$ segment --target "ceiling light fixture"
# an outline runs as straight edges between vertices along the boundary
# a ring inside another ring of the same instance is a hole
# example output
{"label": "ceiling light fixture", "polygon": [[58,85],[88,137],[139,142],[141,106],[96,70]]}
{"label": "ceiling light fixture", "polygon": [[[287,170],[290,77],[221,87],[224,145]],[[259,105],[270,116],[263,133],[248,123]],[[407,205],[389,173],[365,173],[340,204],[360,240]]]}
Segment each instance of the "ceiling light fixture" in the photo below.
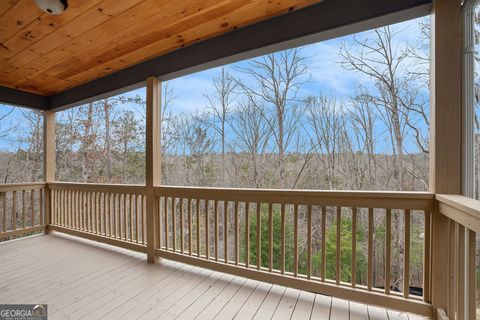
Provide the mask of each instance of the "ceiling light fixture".
{"label": "ceiling light fixture", "polygon": [[68,7],[68,5],[67,0],[35,0],[35,1],[39,8],[46,12],[50,14],[57,15],[62,14]]}

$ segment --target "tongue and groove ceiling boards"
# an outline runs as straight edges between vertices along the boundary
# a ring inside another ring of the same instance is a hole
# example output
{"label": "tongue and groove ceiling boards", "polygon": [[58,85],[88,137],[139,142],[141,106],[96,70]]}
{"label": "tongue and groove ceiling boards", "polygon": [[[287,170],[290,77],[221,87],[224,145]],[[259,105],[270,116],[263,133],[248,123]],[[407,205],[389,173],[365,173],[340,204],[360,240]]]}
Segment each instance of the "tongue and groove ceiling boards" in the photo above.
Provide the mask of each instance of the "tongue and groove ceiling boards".
{"label": "tongue and groove ceiling boards", "polygon": [[318,0],[177,0],[70,0],[68,8],[63,14],[56,16],[45,13],[38,8],[34,0],[0,0],[0,85],[43,95],[51,95],[79,85],[154,57],[211,37],[233,30],[246,25],[304,7],[320,1]]}

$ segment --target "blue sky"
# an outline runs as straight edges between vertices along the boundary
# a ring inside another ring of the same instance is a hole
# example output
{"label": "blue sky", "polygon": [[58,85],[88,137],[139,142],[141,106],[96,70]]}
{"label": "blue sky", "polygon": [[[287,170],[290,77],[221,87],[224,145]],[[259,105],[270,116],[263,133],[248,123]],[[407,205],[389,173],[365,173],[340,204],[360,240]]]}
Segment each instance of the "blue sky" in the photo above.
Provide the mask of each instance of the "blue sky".
{"label": "blue sky", "polygon": [[[353,34],[338,38],[302,47],[302,54],[308,58],[309,70],[311,78],[302,88],[300,95],[326,95],[335,97],[338,103],[348,98],[355,90],[359,83],[367,87],[372,86],[373,82],[365,76],[357,72],[345,70],[340,63],[339,49],[341,44],[351,45],[353,41]],[[168,81],[169,85],[174,89],[175,99],[170,110],[173,114],[201,112],[205,110],[208,104],[205,94],[212,91],[212,79],[218,75],[221,67],[218,67]],[[16,150],[20,145],[16,136],[26,133],[28,129],[23,121],[20,110],[16,110],[0,122],[0,146],[0,150]],[[418,20],[412,20],[394,25],[393,29],[399,32],[396,38],[399,46],[403,46],[408,42],[414,43],[419,35]],[[239,77],[236,68],[247,67],[248,61],[243,61],[225,66],[226,70]],[[134,96],[138,94],[145,98],[145,89],[141,88],[131,92],[123,94],[123,96]],[[10,106],[0,105],[0,117],[10,110]],[[13,132],[4,137],[1,135],[6,129],[13,126],[17,129]],[[361,40],[370,35],[370,30],[356,35],[357,39]],[[138,109],[138,107],[123,105],[122,109]],[[61,121],[62,114],[58,114],[58,120]]]}

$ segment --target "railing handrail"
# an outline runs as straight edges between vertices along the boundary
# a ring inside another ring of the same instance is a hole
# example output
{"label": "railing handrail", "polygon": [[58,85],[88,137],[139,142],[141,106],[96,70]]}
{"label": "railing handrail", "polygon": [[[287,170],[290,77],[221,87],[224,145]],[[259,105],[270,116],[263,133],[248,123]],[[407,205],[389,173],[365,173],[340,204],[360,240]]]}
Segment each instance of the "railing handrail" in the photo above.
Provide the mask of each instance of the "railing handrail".
{"label": "railing handrail", "polygon": [[284,203],[293,204],[299,203],[304,204],[332,206],[340,205],[344,206],[369,207],[374,207],[394,209],[407,209],[432,210],[433,206],[434,194],[429,192],[378,191],[354,191],[326,190],[270,189],[238,188],[189,187],[177,186],[157,186],[155,189],[155,196],[170,196],[180,198],[194,196],[198,198],[213,200],[244,201],[248,199],[252,202],[268,201],[280,204]]}
{"label": "railing handrail", "polygon": [[46,182],[24,182],[20,183],[16,183],[0,184],[0,192],[15,191],[27,190],[36,189],[40,189],[46,186]]}
{"label": "railing handrail", "polygon": [[47,184],[49,188],[54,189],[84,190],[100,192],[109,192],[114,193],[118,192],[120,193],[145,194],[146,192],[146,186],[138,184],[110,184],[88,183],[66,182],[54,181],[56,182],[48,182]]}
{"label": "railing handrail", "polygon": [[439,212],[454,221],[461,224],[467,228],[478,233],[480,232],[480,201],[462,195],[444,194],[436,194],[435,198],[437,202]]}

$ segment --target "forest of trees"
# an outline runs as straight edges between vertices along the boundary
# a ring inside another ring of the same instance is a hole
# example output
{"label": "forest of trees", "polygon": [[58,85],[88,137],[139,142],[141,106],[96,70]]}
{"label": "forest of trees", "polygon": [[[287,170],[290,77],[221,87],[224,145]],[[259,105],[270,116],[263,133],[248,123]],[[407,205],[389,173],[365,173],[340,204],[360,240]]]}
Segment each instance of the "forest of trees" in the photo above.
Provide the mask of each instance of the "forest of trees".
{"label": "forest of trees", "polygon": [[[423,19],[412,22],[417,37],[409,41],[402,40],[408,28],[395,26],[377,29],[351,37],[338,46],[338,62],[346,74],[362,80],[355,83],[345,96],[312,87],[312,75],[323,72],[312,65],[308,48],[295,48],[263,56],[217,69],[208,91],[203,93],[206,103],[199,111],[187,113],[176,112],[176,103],[180,99],[172,82],[164,82],[162,86],[161,138],[162,154],[162,185],[296,189],[428,191],[429,114],[429,22]],[[107,98],[58,113],[56,130],[57,160],[56,179],[62,181],[97,183],[144,183],[145,159],[145,102],[143,89],[135,93]],[[19,134],[17,149],[0,152],[0,178],[5,183],[42,180],[42,114],[22,110],[26,134]],[[412,214],[411,263],[411,286],[421,287],[422,273],[423,214]],[[393,244],[392,255],[392,286],[401,287],[403,243],[403,225],[401,212],[394,212],[392,219]],[[342,212],[342,280],[348,280],[350,270],[347,266],[351,255],[351,212]],[[385,212],[376,211],[374,216],[375,242],[375,270],[382,270],[385,226]],[[366,214],[359,214],[357,278],[361,284],[366,282],[366,246],[361,244],[365,238]],[[327,261],[335,261],[336,220],[332,211],[327,216]],[[1,126],[0,137],[11,136],[15,129],[13,125],[8,128]],[[375,274],[375,285],[383,286],[383,275]],[[318,265],[319,254],[315,247],[314,268]],[[315,227],[313,237],[320,238],[320,229]],[[298,226],[306,228],[304,213]],[[268,248],[267,237],[262,237],[262,247]],[[334,277],[334,268],[328,267],[328,276]],[[275,220],[275,229],[280,222]]]}

